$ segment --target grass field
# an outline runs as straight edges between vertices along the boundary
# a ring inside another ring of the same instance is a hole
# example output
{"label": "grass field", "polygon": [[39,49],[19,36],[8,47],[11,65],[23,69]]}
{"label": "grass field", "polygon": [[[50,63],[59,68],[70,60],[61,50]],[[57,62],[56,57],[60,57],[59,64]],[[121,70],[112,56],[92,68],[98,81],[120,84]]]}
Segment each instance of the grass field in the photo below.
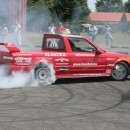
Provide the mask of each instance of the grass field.
{"label": "grass field", "polygon": [[[124,47],[130,47],[130,34],[126,33],[113,33],[113,46]],[[96,43],[101,46],[101,47],[106,48],[105,38],[104,35],[97,35],[95,42]]]}

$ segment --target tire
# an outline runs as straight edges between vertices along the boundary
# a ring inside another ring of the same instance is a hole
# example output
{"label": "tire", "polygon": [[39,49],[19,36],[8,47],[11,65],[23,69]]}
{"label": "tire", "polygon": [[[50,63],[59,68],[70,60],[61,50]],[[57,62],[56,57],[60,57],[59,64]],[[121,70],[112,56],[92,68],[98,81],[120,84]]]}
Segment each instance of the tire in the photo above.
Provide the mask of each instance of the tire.
{"label": "tire", "polygon": [[126,80],[129,74],[129,68],[127,64],[123,62],[120,62],[116,64],[112,70],[111,76],[114,80],[121,81]]}
{"label": "tire", "polygon": [[47,63],[40,63],[35,69],[34,74],[35,72],[35,78],[39,84],[40,85],[44,86],[49,85],[50,85],[55,82],[56,78],[55,79],[55,75],[54,71],[55,73],[53,66],[51,64]]}

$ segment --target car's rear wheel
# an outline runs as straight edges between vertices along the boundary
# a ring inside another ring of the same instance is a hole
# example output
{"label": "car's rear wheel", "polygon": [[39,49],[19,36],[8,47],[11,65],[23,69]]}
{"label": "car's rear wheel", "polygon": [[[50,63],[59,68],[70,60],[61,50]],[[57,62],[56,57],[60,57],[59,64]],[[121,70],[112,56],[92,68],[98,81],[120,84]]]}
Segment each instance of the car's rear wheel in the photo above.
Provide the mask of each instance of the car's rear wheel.
{"label": "car's rear wheel", "polygon": [[124,80],[128,77],[129,71],[128,65],[127,64],[123,62],[120,62],[116,64],[113,69],[111,75],[114,80],[120,81]]}
{"label": "car's rear wheel", "polygon": [[40,63],[35,69],[34,74],[35,72],[35,78],[38,82],[39,84],[44,86],[45,85],[49,85],[53,83],[54,81],[55,83],[55,76],[53,67],[49,64],[47,63]]}

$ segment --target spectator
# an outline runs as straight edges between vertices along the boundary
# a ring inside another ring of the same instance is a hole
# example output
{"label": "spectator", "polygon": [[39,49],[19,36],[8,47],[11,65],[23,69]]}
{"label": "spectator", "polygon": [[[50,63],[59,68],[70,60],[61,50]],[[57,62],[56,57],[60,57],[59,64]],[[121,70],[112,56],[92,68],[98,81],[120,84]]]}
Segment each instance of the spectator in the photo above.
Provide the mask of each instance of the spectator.
{"label": "spectator", "polygon": [[49,25],[49,29],[48,27],[49,31],[49,33],[54,34],[56,33],[56,28],[53,22],[50,27]]}
{"label": "spectator", "polygon": [[14,43],[20,45],[21,45],[21,26],[17,21],[16,24],[14,27],[13,33],[14,35]]}
{"label": "spectator", "polygon": [[5,42],[8,34],[8,29],[5,25],[4,23],[1,28],[1,42]]}
{"label": "spectator", "polygon": [[112,33],[113,32],[112,29],[109,24],[106,26],[105,35],[106,46],[110,48],[112,47],[113,38]]}
{"label": "spectator", "polygon": [[65,25],[65,29],[63,33],[67,35],[71,34],[71,30],[70,32],[69,26]]}
{"label": "spectator", "polygon": [[65,30],[65,27],[63,26],[61,22],[60,21],[60,25],[56,27],[56,33],[61,34],[63,34]]}
{"label": "spectator", "polygon": [[92,24],[89,28],[89,37],[94,41],[95,40],[98,33],[98,29],[97,28],[94,24],[93,22]]}
{"label": "spectator", "polygon": [[2,31],[2,26],[0,26],[0,41],[1,43]]}
{"label": "spectator", "polygon": [[66,35],[71,34],[71,32],[69,28],[65,28],[64,34],[68,34]]}

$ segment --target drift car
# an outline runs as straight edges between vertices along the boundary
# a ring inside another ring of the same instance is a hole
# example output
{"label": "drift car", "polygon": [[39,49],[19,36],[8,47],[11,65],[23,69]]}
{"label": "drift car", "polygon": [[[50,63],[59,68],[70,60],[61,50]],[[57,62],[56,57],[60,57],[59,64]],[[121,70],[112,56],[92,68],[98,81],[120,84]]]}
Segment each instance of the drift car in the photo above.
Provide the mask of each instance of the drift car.
{"label": "drift car", "polygon": [[130,71],[130,56],[125,54],[110,52],[106,51],[102,49],[91,41],[89,38],[83,36],[71,35],[66,35],[48,34],[44,34],[43,39],[41,50],[42,51],[27,51],[21,50],[11,43],[0,43],[0,47],[3,46],[6,48],[0,50],[0,64],[3,65],[8,65],[9,67],[10,72],[17,71],[33,72],[32,74],[32,78],[33,78],[39,82],[39,84],[51,84],[56,81],[55,80],[55,79],[66,78],[71,78],[92,77],[111,76],[114,80],[121,81],[127,79],[128,76]]}

